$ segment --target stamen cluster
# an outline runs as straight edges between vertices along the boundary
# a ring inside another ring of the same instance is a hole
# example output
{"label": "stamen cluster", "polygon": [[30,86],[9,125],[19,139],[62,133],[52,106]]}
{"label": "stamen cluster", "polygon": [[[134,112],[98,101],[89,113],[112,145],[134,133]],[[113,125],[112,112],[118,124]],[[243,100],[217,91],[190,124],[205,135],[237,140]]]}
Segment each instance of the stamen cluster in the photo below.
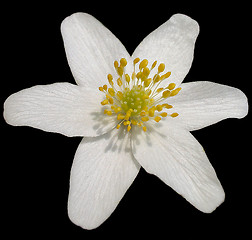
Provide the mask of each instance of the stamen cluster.
{"label": "stamen cluster", "polygon": [[[176,88],[175,83],[169,83],[167,87],[159,87],[161,83],[171,75],[171,72],[167,72],[161,76],[165,69],[165,63],[160,63],[157,70],[157,72],[151,79],[149,76],[151,72],[157,65],[157,60],[148,69],[148,60],[145,59],[140,62],[139,58],[133,59],[134,69],[130,77],[125,71],[127,63],[126,59],[122,58],[119,63],[117,60],[113,64],[118,75],[115,85],[113,76],[110,74],[107,75],[108,82],[110,86],[106,85],[106,84],[98,89],[105,94],[105,99],[100,103],[105,107],[104,114],[117,117],[119,122],[116,128],[119,129],[122,125],[127,126],[127,131],[130,131],[133,125],[140,127],[145,131],[147,130],[145,123],[151,120],[158,122],[163,118],[168,116],[173,117],[177,117],[178,113],[175,112],[170,114],[166,112],[169,109],[173,108],[173,106],[166,103],[160,104],[165,100],[170,97],[177,95],[182,88]],[[136,65],[138,64],[139,71],[136,73]]]}

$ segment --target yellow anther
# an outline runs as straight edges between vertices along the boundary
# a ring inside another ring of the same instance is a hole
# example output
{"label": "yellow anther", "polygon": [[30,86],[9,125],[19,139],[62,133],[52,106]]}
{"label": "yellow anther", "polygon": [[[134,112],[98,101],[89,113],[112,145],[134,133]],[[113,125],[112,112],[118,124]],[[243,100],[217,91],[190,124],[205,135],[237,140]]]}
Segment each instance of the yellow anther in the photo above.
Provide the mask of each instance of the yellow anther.
{"label": "yellow anther", "polygon": [[124,120],[127,120],[128,121],[130,117],[130,115],[126,114],[124,118]]}
{"label": "yellow anther", "polygon": [[103,88],[106,92],[107,90],[107,85],[103,85]]}
{"label": "yellow anther", "polygon": [[119,123],[116,128],[119,129],[121,125]]}
{"label": "yellow anther", "polygon": [[110,110],[106,109],[104,110],[104,114],[108,114],[106,113]]}
{"label": "yellow anther", "polygon": [[148,114],[144,111],[143,110],[140,114],[140,116],[146,116]]}
{"label": "yellow anther", "polygon": [[157,63],[157,61],[156,61],[152,64],[151,69],[152,71],[153,67],[154,69]]}
{"label": "yellow anther", "polygon": [[102,101],[101,104],[104,105],[108,104],[108,99],[106,99]]}
{"label": "yellow anther", "polygon": [[174,83],[170,83],[168,87],[167,87],[169,90],[173,90],[175,88],[176,84]]}
{"label": "yellow anther", "polygon": [[148,111],[150,112],[148,113],[150,117],[154,117],[155,109],[156,108],[152,108]]}
{"label": "yellow anther", "polygon": [[165,98],[170,97],[171,96],[171,92],[168,90],[167,90],[163,92],[162,97]]}
{"label": "yellow anther", "polygon": [[123,123],[125,126],[130,124],[130,121],[124,121]]}
{"label": "yellow anther", "polygon": [[140,58],[135,58],[133,62],[134,64],[134,65],[138,63],[140,60]]}
{"label": "yellow anther", "polygon": [[107,111],[107,113],[106,114],[110,116],[111,114],[112,116],[112,111]]}
{"label": "yellow anther", "polygon": [[162,112],[160,115],[163,117],[167,117],[168,114],[166,112]]}
{"label": "yellow anther", "polygon": [[156,83],[160,81],[160,77],[157,73],[153,78],[154,83]]}
{"label": "yellow anther", "polygon": [[131,128],[131,125],[128,125],[127,130],[129,132]]}
{"label": "yellow anther", "polygon": [[137,125],[138,122],[136,120],[132,119],[131,122],[133,125]]}
{"label": "yellow anther", "polygon": [[150,73],[150,71],[148,67],[146,67],[143,69],[143,73],[145,77],[149,77],[148,76]]}
{"label": "yellow anther", "polygon": [[144,127],[142,128],[145,133],[147,129],[146,126],[142,126]]}
{"label": "yellow anther", "polygon": [[148,65],[148,61],[149,60],[145,59],[141,61],[139,65],[139,68],[140,70],[144,68]]}
{"label": "yellow anther", "polygon": [[158,71],[159,73],[164,71],[165,67],[165,65],[166,64],[162,63],[158,66]]}
{"label": "yellow anther", "polygon": [[166,103],[161,105],[167,109],[173,108],[173,106]]}
{"label": "yellow anther", "polygon": [[144,122],[145,122],[149,120],[149,118],[145,116],[140,119]]}
{"label": "yellow anther", "polygon": [[117,120],[121,120],[125,118],[125,115],[124,115],[120,113],[117,115]]}
{"label": "yellow anther", "polygon": [[111,98],[108,99],[110,104],[113,104],[114,103],[113,98],[109,97]]}
{"label": "yellow anther", "polygon": [[123,74],[124,69],[122,68],[124,67],[120,66],[117,68],[117,72],[119,76],[122,76]]}
{"label": "yellow anther", "polygon": [[159,122],[161,119],[161,117],[157,116],[153,119],[157,122]]}
{"label": "yellow anther", "polygon": [[115,92],[113,88],[109,88],[108,90],[109,94],[113,97],[115,94]]}
{"label": "yellow anther", "polygon": [[167,78],[171,75],[171,72],[167,72],[167,73],[161,76],[161,80],[163,80]]}
{"label": "yellow anther", "polygon": [[130,80],[130,76],[127,74],[125,74],[125,79],[128,84],[129,84]]}
{"label": "yellow anther", "polygon": [[99,90],[103,92],[103,87],[99,87]]}
{"label": "yellow anther", "polygon": [[169,116],[173,117],[173,118],[178,116],[180,114],[176,113],[173,113]]}
{"label": "yellow anther", "polygon": [[123,93],[121,91],[117,91],[117,97],[121,100],[123,97]]}
{"label": "yellow anther", "polygon": [[145,79],[144,82],[144,87],[148,87],[150,84],[152,80],[151,78],[147,78],[149,79]]}
{"label": "yellow anther", "polygon": [[159,88],[155,91],[159,93],[160,92],[165,88]]}
{"label": "yellow anther", "polygon": [[107,77],[108,81],[112,81],[113,80],[113,76],[110,74],[108,74]]}
{"label": "yellow anther", "polygon": [[121,58],[120,63],[121,66],[124,67],[127,65],[127,60],[125,58]]}
{"label": "yellow anther", "polygon": [[171,92],[171,96],[174,96],[178,94],[181,89],[182,88],[177,88]]}
{"label": "yellow anther", "polygon": [[115,69],[117,69],[119,65],[118,61],[114,61],[114,65]]}
{"label": "yellow anther", "polygon": [[122,85],[122,81],[119,77],[117,80],[117,83],[120,88]]}
{"label": "yellow anther", "polygon": [[114,107],[114,109],[113,109],[115,113],[117,113],[121,111],[122,110],[121,107]]}
{"label": "yellow anther", "polygon": [[159,110],[159,112],[163,110],[163,109],[162,105],[157,105],[156,108],[158,112]]}

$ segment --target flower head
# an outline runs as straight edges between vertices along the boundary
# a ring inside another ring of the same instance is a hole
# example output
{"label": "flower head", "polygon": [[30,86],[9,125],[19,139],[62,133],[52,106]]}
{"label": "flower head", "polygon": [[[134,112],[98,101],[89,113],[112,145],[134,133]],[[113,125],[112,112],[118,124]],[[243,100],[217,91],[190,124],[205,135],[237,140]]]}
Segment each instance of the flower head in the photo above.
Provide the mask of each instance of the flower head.
{"label": "flower head", "polygon": [[203,149],[196,139],[191,135],[190,131],[197,130],[229,117],[240,118],[246,116],[248,109],[247,98],[241,91],[235,88],[210,82],[200,82],[182,83],[192,64],[195,41],[199,32],[199,27],[196,21],[182,14],[173,15],[169,20],[145,38],[130,56],[119,40],[96,19],[86,13],[77,13],[68,17],[62,22],[61,29],[68,61],[77,85],[66,83],[56,83],[49,85],[34,86],[11,95],[4,104],[4,116],[7,123],[16,126],[29,126],[52,132],[60,133],[67,136],[84,136],[76,152],[71,172],[68,210],[70,219],[76,224],[87,229],[96,228],[110,216],[137,175],[141,166],[148,172],[157,176],[199,210],[208,213],[213,211],[224,201],[225,193]]}

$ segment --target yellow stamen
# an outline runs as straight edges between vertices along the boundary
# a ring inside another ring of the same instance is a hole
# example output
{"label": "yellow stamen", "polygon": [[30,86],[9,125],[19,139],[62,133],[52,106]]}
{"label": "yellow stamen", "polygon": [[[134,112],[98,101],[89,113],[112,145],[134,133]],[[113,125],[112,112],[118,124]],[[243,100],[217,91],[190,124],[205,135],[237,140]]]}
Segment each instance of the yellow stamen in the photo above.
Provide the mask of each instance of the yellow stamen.
{"label": "yellow stamen", "polygon": [[182,88],[178,88],[176,89],[171,92],[171,96],[174,96],[178,94],[181,89]]}
{"label": "yellow stamen", "polygon": [[104,105],[108,104],[108,99],[106,99],[102,101],[101,104]]}
{"label": "yellow stamen", "polygon": [[117,80],[117,83],[120,88],[122,85],[122,81],[119,77]]}
{"label": "yellow stamen", "polygon": [[[128,132],[132,129],[132,125],[137,127],[141,127],[144,132],[148,131],[145,125],[144,127],[144,122],[151,121],[160,122],[162,118],[169,116],[174,118],[178,116],[178,113],[169,113],[169,109],[173,108],[173,106],[162,102],[166,99],[177,95],[182,88],[176,88],[175,83],[168,83],[166,88],[162,87],[159,87],[160,83],[172,75],[169,71],[162,75],[165,69],[165,63],[160,63],[153,74],[150,74],[157,65],[157,61],[152,62],[151,68],[148,68],[148,60],[146,59],[140,60],[140,58],[136,58],[133,60],[134,68],[132,73],[126,73],[127,59],[122,58],[118,61],[114,61],[114,65],[117,75],[115,77],[117,85],[116,83],[114,86],[113,77],[110,73],[107,76],[108,83],[110,84],[110,89],[106,84],[98,89],[105,94],[106,98],[101,103],[101,105],[109,105],[108,108],[104,109],[104,114],[111,117],[115,116],[121,122],[115,126],[118,130],[121,126],[121,125],[126,127]],[[139,70],[136,68],[136,64],[140,64],[138,66]]]}
{"label": "yellow stamen", "polygon": [[163,110],[163,109],[162,105],[157,105],[156,108],[158,112],[159,110],[159,112]]}
{"label": "yellow stamen", "polygon": [[123,67],[125,67],[127,64],[127,60],[124,58],[123,57],[120,61],[120,65]]}
{"label": "yellow stamen", "polygon": [[168,87],[167,87],[169,90],[173,90],[175,88],[176,84],[174,83],[170,83]]}
{"label": "yellow stamen", "polygon": [[143,117],[140,119],[144,122],[149,121],[149,118],[147,117]]}
{"label": "yellow stamen", "polygon": [[109,94],[113,97],[115,94],[115,92],[113,88],[109,88],[108,90]]}
{"label": "yellow stamen", "polygon": [[158,68],[158,71],[159,73],[164,71],[165,67],[165,64],[163,63],[161,63]]}
{"label": "yellow stamen", "polygon": [[157,116],[153,119],[157,122],[159,122],[161,119],[161,117]]}
{"label": "yellow stamen", "polygon": [[167,90],[163,92],[162,97],[164,98],[168,98],[171,94],[172,93],[168,90]]}
{"label": "yellow stamen", "polygon": [[125,118],[125,115],[124,115],[120,113],[117,115],[117,120],[121,120]]}
{"label": "yellow stamen", "polygon": [[178,116],[180,114],[176,113],[173,113],[169,116],[173,117],[173,118]]}
{"label": "yellow stamen", "polygon": [[103,85],[103,88],[106,92],[107,90],[107,85]]}
{"label": "yellow stamen", "polygon": [[144,60],[143,59],[139,65],[139,68],[140,70],[144,68],[148,65],[148,61],[149,60],[145,59]]}
{"label": "yellow stamen", "polygon": [[162,112],[160,115],[163,117],[167,117],[168,114],[166,112]]}

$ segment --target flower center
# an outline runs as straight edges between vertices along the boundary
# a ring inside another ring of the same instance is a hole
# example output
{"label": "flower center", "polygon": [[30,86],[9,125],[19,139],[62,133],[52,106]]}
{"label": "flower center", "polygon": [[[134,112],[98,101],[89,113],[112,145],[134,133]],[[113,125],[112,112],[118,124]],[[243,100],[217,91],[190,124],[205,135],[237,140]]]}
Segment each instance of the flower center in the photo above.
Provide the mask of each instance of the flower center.
{"label": "flower center", "polygon": [[[159,64],[157,73],[151,78],[149,76],[151,72],[157,65],[157,60],[148,69],[148,62],[147,58],[141,61],[138,57],[133,61],[134,69],[131,77],[124,71],[127,64],[126,58],[122,58],[119,65],[118,61],[114,61],[114,66],[118,75],[115,86],[112,75],[108,74],[107,78],[110,86],[104,85],[98,89],[105,94],[105,98],[101,103],[104,108],[104,114],[116,117],[118,121],[117,129],[119,129],[122,125],[127,126],[127,131],[131,131],[132,125],[140,126],[144,131],[148,130],[144,123],[150,120],[157,122],[166,117],[177,117],[179,113],[173,113],[169,114],[165,111],[169,111],[173,106],[167,103],[163,103],[167,98],[172,97],[178,94],[181,88],[174,88],[177,86],[173,83],[169,83],[167,87],[159,87],[161,82],[167,79],[171,75],[171,71],[161,75],[164,71],[166,65],[162,63]],[[136,74],[136,66],[139,62],[139,70]]]}

